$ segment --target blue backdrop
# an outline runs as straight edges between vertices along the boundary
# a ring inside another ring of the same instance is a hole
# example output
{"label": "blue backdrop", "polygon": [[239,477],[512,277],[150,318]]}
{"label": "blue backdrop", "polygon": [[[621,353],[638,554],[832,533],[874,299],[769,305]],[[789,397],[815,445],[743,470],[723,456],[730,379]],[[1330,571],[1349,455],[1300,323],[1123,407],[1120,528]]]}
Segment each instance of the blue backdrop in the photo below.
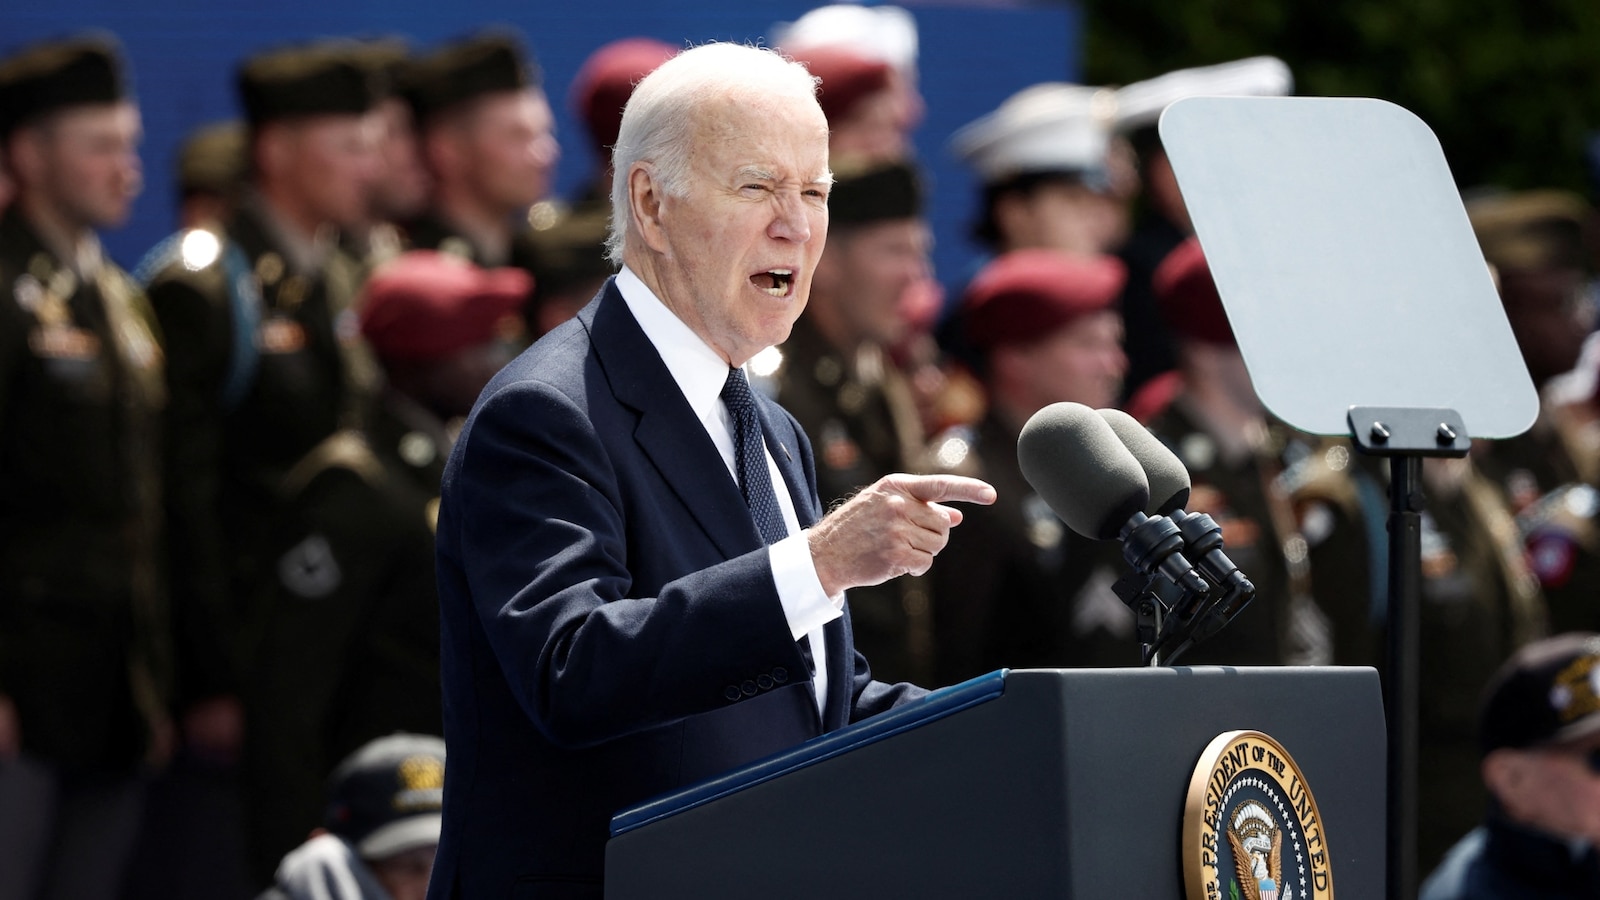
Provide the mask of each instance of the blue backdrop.
{"label": "blue backdrop", "polygon": [[[105,237],[112,256],[128,268],[175,225],[172,173],[177,143],[196,125],[237,115],[232,72],[240,58],[259,50],[312,37],[402,35],[421,48],[493,22],[520,28],[542,65],[564,148],[556,190],[569,197],[597,166],[567,100],[571,81],[586,56],[607,41],[634,34],[678,44],[714,39],[760,41],[776,21],[790,21],[820,2],[702,0],[686,3],[634,0],[516,2],[496,0],[421,3],[414,0],[279,0],[270,4],[227,4],[195,0],[0,0],[0,53],[35,39],[59,36],[90,27],[109,29],[121,38],[131,63],[147,129],[143,155],[147,185],[127,226]],[[1041,80],[1076,80],[1081,63],[1080,14],[1072,5],[1027,6],[901,2],[918,20],[921,47],[920,68],[928,115],[915,137],[933,189],[930,213],[937,241],[935,261],[944,282],[960,281],[978,253],[967,236],[977,191],[967,174],[949,155],[945,143],[954,129],[993,108],[1010,93]]]}

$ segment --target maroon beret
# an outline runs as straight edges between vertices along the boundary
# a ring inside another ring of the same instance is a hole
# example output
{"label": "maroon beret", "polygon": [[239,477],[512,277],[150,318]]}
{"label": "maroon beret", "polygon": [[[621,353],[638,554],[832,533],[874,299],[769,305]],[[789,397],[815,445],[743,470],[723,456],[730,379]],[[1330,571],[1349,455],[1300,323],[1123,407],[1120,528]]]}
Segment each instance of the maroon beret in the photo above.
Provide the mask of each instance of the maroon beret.
{"label": "maroon beret", "polygon": [[572,106],[586,124],[597,149],[605,156],[617,141],[623,110],[638,82],[678,52],[678,48],[664,42],[648,38],[636,37],[614,41],[601,47],[586,59],[575,78],[570,94]]}
{"label": "maroon beret", "polygon": [[1196,237],[1189,237],[1169,254],[1157,268],[1153,276],[1153,286],[1163,318],[1169,328],[1179,336],[1212,344],[1233,345],[1236,341],[1201,247]]}
{"label": "maroon beret", "polygon": [[441,359],[496,338],[503,320],[517,315],[531,293],[534,278],[527,271],[517,268],[484,269],[448,254],[423,250],[407,252],[377,269],[366,284],[360,314],[361,331],[377,355],[384,360],[426,361]]}
{"label": "maroon beret", "polygon": [[1010,344],[1026,344],[1043,338],[1082,315],[1113,308],[1126,281],[1126,268],[1120,260],[1106,255],[1080,256],[1047,249],[1027,249],[1009,252],[986,265],[966,288],[964,302],[967,334],[974,345],[981,349]]}
{"label": "maroon beret", "polygon": [[889,63],[864,57],[846,50],[833,47],[816,47],[797,53],[795,58],[806,66],[812,75],[820,79],[819,103],[828,121],[834,123],[846,118],[864,98],[890,87],[893,70]]}

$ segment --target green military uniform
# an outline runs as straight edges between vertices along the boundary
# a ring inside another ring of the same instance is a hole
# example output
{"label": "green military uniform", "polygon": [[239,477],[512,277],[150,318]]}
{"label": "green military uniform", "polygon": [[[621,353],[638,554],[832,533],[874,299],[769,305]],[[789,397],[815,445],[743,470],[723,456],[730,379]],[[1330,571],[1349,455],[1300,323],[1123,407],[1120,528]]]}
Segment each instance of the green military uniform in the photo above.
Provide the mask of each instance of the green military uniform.
{"label": "green military uniform", "polygon": [[347,402],[345,374],[324,281],[319,271],[298,269],[258,202],[243,203],[224,234],[194,241],[209,254],[177,258],[155,275],[147,290],[167,338],[171,403],[169,421],[170,521],[175,544],[174,595],[179,605],[185,700],[236,692],[249,646],[239,630],[253,614],[271,562],[261,556],[265,525],[285,473],[309,450],[336,430]]}
{"label": "green military uniform", "polygon": [[[783,362],[774,376],[776,400],[796,417],[814,446],[819,496],[827,509],[888,474],[923,468],[921,428],[909,387],[888,356],[869,346],[857,359],[846,359],[826,341],[806,317],[799,318],[782,348]],[[848,592],[856,643],[882,680],[928,683],[932,662],[931,618],[926,577],[903,576],[881,584]]]}
{"label": "green military uniform", "polygon": [[1497,667],[1519,647],[1547,633],[1546,610],[1537,580],[1527,566],[1515,525],[1495,486],[1464,460],[1430,460],[1425,463],[1424,489],[1427,497],[1422,533],[1421,632],[1418,865],[1430,869],[1450,846],[1481,819],[1486,798],[1478,772],[1481,755],[1477,742],[1477,716],[1482,690]]}
{"label": "green military uniform", "polygon": [[1551,634],[1573,631],[1600,631],[1600,491],[1588,484],[1567,484],[1546,493],[1540,499],[1517,515],[1517,522],[1528,552],[1528,561],[1539,580],[1548,603]]}
{"label": "green military uniform", "polygon": [[442,729],[438,617],[433,562],[433,522],[449,440],[441,423],[406,399],[391,392],[373,415],[365,432],[344,430],[322,442],[289,473],[284,483],[284,508],[269,539],[272,593],[257,660],[245,695],[250,724],[246,757],[258,869],[268,871],[322,819],[324,779],[337,761],[365,742],[397,730],[436,734]]}
{"label": "green military uniform", "polygon": [[1151,419],[1150,430],[1171,448],[1188,469],[1193,484],[1188,511],[1209,513],[1221,527],[1227,556],[1254,582],[1257,597],[1227,628],[1183,656],[1180,662],[1236,665],[1317,664],[1331,661],[1332,636],[1328,618],[1312,599],[1310,579],[1310,548],[1300,529],[1291,498],[1280,476],[1284,470],[1284,452],[1290,437],[1280,425],[1252,438],[1253,449],[1239,459],[1227,459],[1221,444],[1205,428],[1185,395],[1180,394],[1169,407]]}
{"label": "green military uniform", "polygon": [[154,319],[144,297],[129,278],[108,261],[80,273],[47,248],[15,206],[0,218],[0,690],[17,704],[24,752],[72,770],[130,769],[144,753],[148,724],[164,717],[170,644],[161,559],[160,418],[166,400]]}
{"label": "green military uniform", "polygon": [[930,573],[933,589],[937,663],[934,683],[950,684],[1003,667],[1116,666],[1140,664],[1133,614],[1110,587],[1126,570],[1117,541],[1095,541],[1072,533],[1025,480],[1017,461],[1017,432],[991,413],[975,429],[955,428],[935,442],[935,457],[948,463],[947,471],[982,479],[995,487],[997,498],[993,505],[968,507]]}

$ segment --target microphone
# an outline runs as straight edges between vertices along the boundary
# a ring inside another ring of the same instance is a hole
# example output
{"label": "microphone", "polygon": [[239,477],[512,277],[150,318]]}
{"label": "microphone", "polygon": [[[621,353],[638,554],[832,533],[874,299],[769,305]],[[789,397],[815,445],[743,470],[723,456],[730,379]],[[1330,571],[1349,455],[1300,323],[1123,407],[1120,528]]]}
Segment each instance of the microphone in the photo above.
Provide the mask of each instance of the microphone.
{"label": "microphone", "polygon": [[1026,480],[1049,506],[1076,534],[1095,539],[1122,538],[1125,561],[1144,574],[1160,573],[1188,595],[1205,596],[1211,586],[1181,553],[1184,541],[1175,523],[1163,516],[1150,517],[1143,511],[1150,501],[1150,489],[1142,466],[1101,416],[1082,404],[1064,402],[1048,405],[1029,418],[1018,438],[1018,463]]}
{"label": "microphone", "polygon": [[1222,589],[1221,598],[1202,608],[1198,602],[1191,609],[1177,609],[1164,625],[1158,646],[1170,645],[1174,641],[1181,641],[1177,648],[1167,654],[1169,660],[1222,628],[1250,603],[1255,594],[1254,585],[1223,552],[1222,528],[1206,513],[1187,513],[1183,508],[1191,495],[1191,482],[1184,464],[1136,419],[1121,410],[1104,409],[1097,411],[1141,467],[1146,476],[1153,510],[1171,517],[1184,538],[1187,554],[1206,578]]}

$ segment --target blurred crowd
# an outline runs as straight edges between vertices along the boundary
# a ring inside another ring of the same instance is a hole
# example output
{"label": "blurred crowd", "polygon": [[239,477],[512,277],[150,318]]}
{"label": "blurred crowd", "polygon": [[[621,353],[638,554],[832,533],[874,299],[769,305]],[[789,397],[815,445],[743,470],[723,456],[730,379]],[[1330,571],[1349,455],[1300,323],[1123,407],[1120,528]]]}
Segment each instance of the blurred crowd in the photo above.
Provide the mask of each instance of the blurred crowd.
{"label": "blurred crowd", "polygon": [[[97,233],[123,223],[140,188],[140,114],[118,45],[103,34],[11,49],[0,60],[0,897],[164,897],[296,896],[313,830],[342,836],[330,852],[380,886],[360,896],[420,897],[397,872],[428,866],[438,817],[410,817],[403,840],[366,840],[382,823],[349,824],[350,765],[387,785],[436,774],[444,751],[416,736],[441,732],[433,530],[444,463],[462,419],[493,372],[586,304],[614,270],[606,245],[614,186],[607,162],[632,85],[679,48],[633,37],[596,49],[566,99],[546,96],[534,52],[515,32],[492,29],[432,48],[397,39],[306,43],[257,54],[237,67],[238,119],[197,128],[179,154],[178,229],[126,273],[102,254]],[[1193,474],[1190,510],[1210,513],[1259,596],[1231,627],[1184,658],[1187,664],[1385,665],[1386,463],[1279,422],[1258,400],[1154,125],[1167,105],[1189,96],[1293,94],[1290,68],[1270,56],[1233,61],[1122,86],[1026,84],[996,109],[943,139],[982,184],[973,237],[987,254],[971,272],[933,272],[926,190],[910,138],[922,119],[915,20],[902,8],[822,6],[767,37],[816,74],[831,133],[830,227],[808,305],[787,342],[750,362],[751,379],[796,415],[812,441],[824,507],[893,471],[970,473],[997,487],[999,503],[971,509],[931,572],[850,593],[856,640],[880,680],[945,686],[1001,667],[1138,665],[1134,615],[1111,587],[1126,569],[1117,546],[1074,535],[1024,480],[1015,458],[1018,430],[1040,408],[1061,401],[1126,409],[1169,446]],[[1594,207],[1569,192],[1478,190],[1463,198],[1542,405],[1531,432],[1424,465],[1420,866],[1425,873],[1485,812],[1477,723],[1481,691],[1517,648],[1557,632],[1600,628],[1600,346],[1594,340]],[[558,147],[550,103],[567,101],[587,125],[588,147]],[[548,196],[563,150],[595,173],[576,197]]]}

